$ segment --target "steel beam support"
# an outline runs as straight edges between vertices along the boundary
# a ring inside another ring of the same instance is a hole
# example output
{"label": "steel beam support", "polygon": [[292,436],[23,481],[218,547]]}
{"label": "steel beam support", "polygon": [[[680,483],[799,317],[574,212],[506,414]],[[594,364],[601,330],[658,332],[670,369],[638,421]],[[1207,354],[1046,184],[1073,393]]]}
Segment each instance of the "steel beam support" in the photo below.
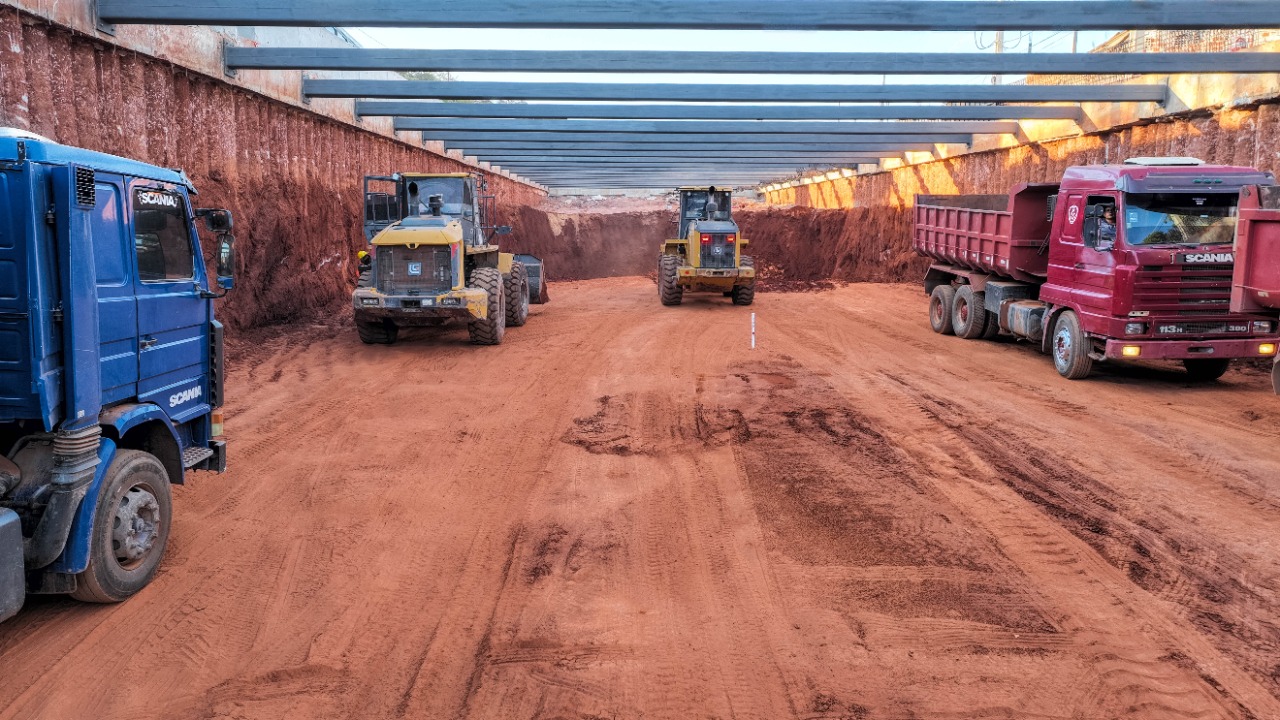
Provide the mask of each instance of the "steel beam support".
{"label": "steel beam support", "polygon": [[479,140],[462,143],[451,141],[445,143],[447,149],[464,151],[468,154],[509,152],[517,155],[559,153],[570,154],[607,155],[638,153],[715,153],[730,152],[753,153],[816,153],[902,151],[933,151],[936,143],[913,141],[886,143],[843,142],[821,144],[783,141],[702,143],[696,146],[672,141],[661,143],[605,142],[584,142],[574,141],[532,144],[518,141],[495,141]]}
{"label": "steel beam support", "polygon": [[717,74],[970,75],[1083,75],[1205,73],[1280,73],[1280,54],[1272,52],[1207,53],[857,53],[585,51],[437,50],[363,48],[279,48],[227,47],[225,64],[232,69],[275,69],[365,71],[502,72],[610,73]]}
{"label": "steel beam support", "polygon": [[856,161],[865,162],[875,162],[882,158],[902,158],[902,152],[854,153],[744,153],[727,151],[719,153],[678,154],[672,153],[632,154],[605,153],[594,155],[553,154],[467,153],[481,160],[493,163],[556,162],[605,162],[685,161],[692,162],[751,161],[823,162],[827,161],[844,162]]}
{"label": "steel beam support", "polygon": [[639,133],[667,135],[689,133],[759,134],[776,135],[799,134],[807,135],[932,134],[1017,134],[1020,128],[1017,121],[721,121],[601,120],[563,120],[464,118],[397,118],[394,122],[395,131],[422,131],[429,134],[438,131],[605,133]]}
{"label": "steel beam support", "polygon": [[851,106],[825,105],[753,106],[719,105],[634,105],[471,103],[361,100],[356,102],[356,114],[361,117],[376,116],[439,118],[578,119],[723,120],[984,120],[1059,119],[1078,121],[1084,116],[1078,106],[1030,106],[1008,105],[972,106],[925,105]]}
{"label": "steel beam support", "polygon": [[1280,5],[1272,0],[1053,0],[1041,2],[1000,2],[996,0],[879,0],[875,2],[815,0],[704,0],[693,7],[681,0],[539,0],[471,0],[465,3],[407,3],[400,0],[210,0],[97,0],[99,21],[109,23],[328,27],[332,26],[387,27],[707,29],[710,21],[716,29],[853,31],[858,30],[922,30],[957,31],[1009,29],[1060,30],[1280,28]]}
{"label": "steel beam support", "polygon": [[667,102],[738,102],[756,104],[767,102],[995,102],[1164,102],[1169,92],[1164,85],[809,85],[783,84],[759,85],[584,83],[551,83],[304,79],[302,89],[304,97],[407,99],[472,100],[648,101]]}
{"label": "steel beam support", "polygon": [[[665,135],[653,133],[614,133],[600,132],[589,135],[595,140],[603,142],[652,143],[711,143],[720,144],[744,142],[767,142],[781,138],[795,138],[794,145],[803,144],[821,146],[858,141],[865,143],[921,143],[970,144],[973,136],[966,134],[880,134],[872,135],[826,134],[816,135],[792,134],[777,136],[758,133],[736,134],[714,133],[684,133]],[[451,146],[467,146],[468,141],[501,140],[523,143],[525,147],[534,147],[542,143],[555,144],[580,140],[585,135],[574,132],[544,132],[466,131],[433,131],[426,134],[426,139],[444,141]]]}

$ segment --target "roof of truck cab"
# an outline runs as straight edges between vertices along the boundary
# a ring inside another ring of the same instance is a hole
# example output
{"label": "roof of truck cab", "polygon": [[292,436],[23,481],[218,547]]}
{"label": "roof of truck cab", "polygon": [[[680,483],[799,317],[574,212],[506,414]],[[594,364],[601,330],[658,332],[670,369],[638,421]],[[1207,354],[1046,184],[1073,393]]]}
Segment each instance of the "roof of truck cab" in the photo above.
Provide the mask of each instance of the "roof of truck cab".
{"label": "roof of truck cab", "polygon": [[61,144],[27,131],[10,128],[0,128],[0,160],[18,161],[18,143],[25,143],[26,158],[33,162],[54,165],[78,165],[98,171],[142,178],[181,185],[194,190],[189,179],[180,171],[160,167],[114,155]]}
{"label": "roof of truck cab", "polygon": [[1274,179],[1271,175],[1255,168],[1236,166],[1210,165],[1158,165],[1108,164],[1069,167],[1065,170],[1062,181],[1064,188],[1099,190],[1141,191],[1157,184],[1160,179],[1168,178],[1174,184],[1190,188],[1198,186],[1204,189],[1212,189],[1214,180],[1230,176],[1231,183],[1219,183],[1225,191],[1228,187],[1244,184],[1266,184],[1268,178]]}

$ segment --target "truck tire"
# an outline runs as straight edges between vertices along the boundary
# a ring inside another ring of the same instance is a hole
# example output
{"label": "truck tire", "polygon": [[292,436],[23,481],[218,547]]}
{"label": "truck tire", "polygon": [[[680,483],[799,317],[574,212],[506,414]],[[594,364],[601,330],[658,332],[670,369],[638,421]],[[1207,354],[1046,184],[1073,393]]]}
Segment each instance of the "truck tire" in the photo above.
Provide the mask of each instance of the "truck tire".
{"label": "truck tire", "polygon": [[929,307],[930,323],[934,331],[939,334],[946,335],[954,335],[954,328],[952,324],[952,310],[954,302],[955,290],[951,285],[939,285],[931,292]]}
{"label": "truck tire", "polygon": [[504,287],[506,303],[506,327],[521,327],[526,324],[529,311],[530,298],[529,293],[529,282],[526,268],[522,263],[514,262],[511,273],[504,277]]}
{"label": "truck tire", "polygon": [[658,287],[661,304],[665,306],[676,306],[682,303],[683,290],[678,281],[678,259],[675,255],[661,254],[659,259],[658,270]]}
{"label": "truck tire", "polygon": [[155,456],[139,450],[122,449],[118,451],[107,470],[99,490],[90,543],[88,568],[77,576],[77,587],[71,597],[84,602],[113,603],[124,601],[145,587],[155,576],[166,548],[172,514],[172,503],[167,472]]}
{"label": "truck tire", "polygon": [[398,327],[393,322],[386,320],[380,321],[356,321],[357,331],[362,342],[366,344],[375,344],[392,345],[398,340]]}
{"label": "truck tire", "polygon": [[1231,361],[1227,359],[1216,358],[1216,359],[1201,358],[1197,359],[1184,359],[1183,364],[1192,382],[1210,382],[1215,381],[1222,377],[1230,367]]}
{"label": "truck tire", "polygon": [[982,337],[986,330],[987,314],[984,305],[984,292],[974,292],[971,285],[962,285],[956,290],[953,303],[952,324],[955,335],[965,339],[976,339]]}
{"label": "truck tire", "polygon": [[981,338],[989,340],[995,338],[1000,334],[999,318],[997,314],[987,311],[986,322],[986,328]]}
{"label": "truck tire", "polygon": [[487,317],[483,319],[473,319],[467,324],[471,343],[477,345],[497,345],[501,343],[505,334],[506,318],[506,309],[503,279],[497,268],[477,268],[472,274],[470,285],[475,288],[484,290],[488,297]]}
{"label": "truck tire", "polygon": [[1082,379],[1090,374],[1093,362],[1089,355],[1089,343],[1081,328],[1076,313],[1067,309],[1056,320],[1050,344],[1050,351],[1057,371],[1065,378],[1073,380]]}

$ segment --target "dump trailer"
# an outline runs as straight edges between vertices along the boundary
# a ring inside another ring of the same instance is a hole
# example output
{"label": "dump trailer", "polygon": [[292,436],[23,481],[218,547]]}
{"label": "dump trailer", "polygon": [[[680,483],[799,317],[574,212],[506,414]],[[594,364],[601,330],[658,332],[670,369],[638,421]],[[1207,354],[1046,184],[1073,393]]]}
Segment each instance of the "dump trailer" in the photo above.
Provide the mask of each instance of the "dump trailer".
{"label": "dump trailer", "polygon": [[678,226],[677,238],[664,241],[658,257],[658,287],[661,304],[669,306],[680,305],[685,291],[721,292],[731,298],[735,305],[751,305],[754,299],[755,283],[755,269],[753,259],[742,252],[748,243],[732,218],[732,190],[713,187],[683,187],[677,189],[679,200],[679,217],[672,222]]}
{"label": "dump trailer", "polygon": [[[1234,257],[1235,263],[1231,299],[1231,310],[1236,313],[1267,316],[1274,322],[1280,322],[1280,186],[1251,186],[1241,190]],[[1280,394],[1280,354],[1272,363],[1272,385],[1276,394]]]}
{"label": "dump trailer", "polygon": [[[194,189],[184,174],[114,156],[61,145],[25,132],[0,128],[0,620],[16,614],[28,594],[67,594],[88,602],[120,602],[142,589],[154,577],[166,547],[172,519],[170,484],[182,484],[190,471],[224,471],[226,444],[219,440],[224,387],[222,326],[215,320],[213,302],[231,287],[234,252],[231,215],[224,210],[196,209],[190,204]],[[198,219],[218,238],[218,290],[210,287],[196,228]]]}
{"label": "dump trailer", "polygon": [[[543,262],[530,255],[518,261],[513,254],[501,252],[493,238],[510,233],[510,227],[490,225],[489,221],[495,214],[495,197],[482,194],[486,183],[472,174],[404,173],[386,177],[365,177],[365,233],[370,250],[362,253],[360,275],[352,298],[356,327],[365,344],[394,344],[402,327],[440,325],[452,320],[466,321],[472,344],[495,345],[502,342],[506,328],[525,325],[531,303],[545,303]],[[374,189],[379,185],[391,185],[385,190]]]}
{"label": "dump trailer", "polygon": [[1272,174],[1245,167],[1208,166],[1193,158],[1135,158],[1122,165],[1069,167],[1059,184],[1022,184],[1008,196],[916,196],[914,248],[934,261],[924,278],[931,324],[936,332],[974,339],[1006,333],[1035,343],[1051,356],[1059,373],[1070,380],[1087,377],[1094,362],[1144,358],[1181,361],[1193,380],[1214,380],[1226,372],[1232,359],[1268,357],[1276,355],[1277,319],[1262,312],[1232,310],[1231,297],[1235,258],[1232,249],[1242,188],[1275,183]]}

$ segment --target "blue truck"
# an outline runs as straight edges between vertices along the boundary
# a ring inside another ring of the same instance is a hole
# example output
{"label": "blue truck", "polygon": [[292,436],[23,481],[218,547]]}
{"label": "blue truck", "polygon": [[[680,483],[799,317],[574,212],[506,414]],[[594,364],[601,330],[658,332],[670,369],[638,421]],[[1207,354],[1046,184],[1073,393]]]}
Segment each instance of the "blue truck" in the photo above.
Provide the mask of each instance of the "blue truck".
{"label": "blue truck", "polygon": [[[230,212],[192,207],[193,186],[182,172],[63,145],[20,130],[0,128],[0,622],[17,614],[28,594],[67,594],[87,602],[121,602],[142,589],[155,575],[166,547],[172,516],[170,484],[182,484],[188,470],[224,471],[226,462],[225,443],[219,440],[224,377],[221,326],[214,318],[213,301],[233,287],[234,245]],[[217,289],[209,283],[195,222],[199,221],[217,238]]]}

